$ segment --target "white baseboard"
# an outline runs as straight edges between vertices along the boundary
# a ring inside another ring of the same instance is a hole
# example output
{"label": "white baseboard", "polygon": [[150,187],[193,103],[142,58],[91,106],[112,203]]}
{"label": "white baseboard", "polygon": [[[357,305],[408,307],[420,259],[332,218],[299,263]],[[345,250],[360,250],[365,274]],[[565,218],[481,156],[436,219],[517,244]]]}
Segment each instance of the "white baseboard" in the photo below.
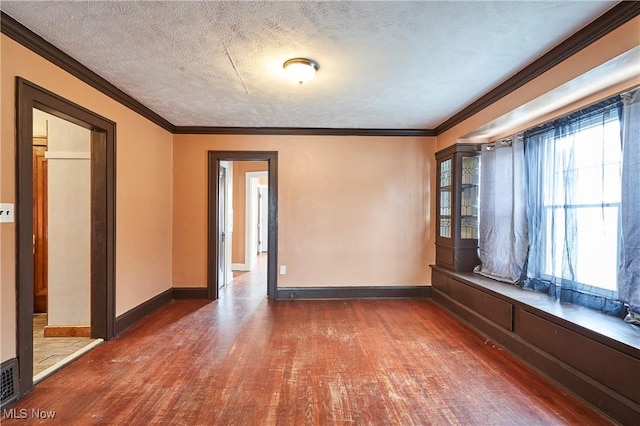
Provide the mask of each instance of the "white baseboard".
{"label": "white baseboard", "polygon": [[234,263],[232,263],[232,270],[237,271],[248,271],[250,270],[248,266],[249,265],[244,264]]}

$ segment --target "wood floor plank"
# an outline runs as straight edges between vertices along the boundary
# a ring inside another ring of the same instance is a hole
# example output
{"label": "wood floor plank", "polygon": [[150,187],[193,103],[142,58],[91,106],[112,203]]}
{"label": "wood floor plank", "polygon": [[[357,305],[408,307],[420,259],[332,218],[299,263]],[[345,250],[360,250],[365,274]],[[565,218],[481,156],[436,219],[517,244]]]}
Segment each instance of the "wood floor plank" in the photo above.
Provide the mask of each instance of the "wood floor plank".
{"label": "wood floor plank", "polygon": [[[239,275],[231,285],[221,291],[221,299],[215,302],[175,301],[160,309],[118,338],[107,342],[38,384],[31,393],[9,408],[29,411],[28,419],[2,419],[2,425],[39,423],[73,425],[107,424],[234,425],[437,425],[463,424],[490,425],[610,425],[607,420],[512,356],[482,338],[429,300],[267,301],[264,270]],[[30,415],[32,408],[56,412],[54,420],[37,420]]]}

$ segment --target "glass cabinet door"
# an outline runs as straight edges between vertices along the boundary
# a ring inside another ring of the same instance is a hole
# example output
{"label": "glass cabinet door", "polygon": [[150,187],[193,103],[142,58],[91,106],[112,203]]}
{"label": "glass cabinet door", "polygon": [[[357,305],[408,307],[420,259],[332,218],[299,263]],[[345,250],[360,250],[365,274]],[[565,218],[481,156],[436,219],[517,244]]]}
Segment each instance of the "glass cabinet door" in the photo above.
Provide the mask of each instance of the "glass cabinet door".
{"label": "glass cabinet door", "polygon": [[479,183],[479,172],[480,156],[465,156],[461,158],[461,171],[460,194],[459,212],[460,216],[460,239],[478,239],[478,205],[479,195],[478,191]]}
{"label": "glass cabinet door", "polygon": [[439,236],[445,238],[451,238],[452,236],[452,184],[452,159],[448,159],[440,162],[439,175],[440,190],[439,195],[440,202],[439,207]]}
{"label": "glass cabinet door", "polygon": [[480,160],[479,155],[480,151],[479,145],[470,143],[462,143],[450,146],[436,153],[436,174],[435,178],[436,204],[435,227],[436,265],[452,270],[462,272],[468,272],[478,265],[479,208]]}

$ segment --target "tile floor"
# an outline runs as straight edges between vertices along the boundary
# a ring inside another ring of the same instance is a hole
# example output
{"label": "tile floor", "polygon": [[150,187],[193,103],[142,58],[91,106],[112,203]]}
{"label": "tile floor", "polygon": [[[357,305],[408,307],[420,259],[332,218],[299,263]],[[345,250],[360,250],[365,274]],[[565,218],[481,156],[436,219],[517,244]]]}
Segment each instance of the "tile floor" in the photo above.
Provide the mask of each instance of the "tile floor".
{"label": "tile floor", "polygon": [[34,314],[33,321],[33,339],[34,361],[33,372],[34,376],[82,348],[83,348],[95,340],[91,338],[73,337],[44,337],[44,328],[47,323],[47,314]]}

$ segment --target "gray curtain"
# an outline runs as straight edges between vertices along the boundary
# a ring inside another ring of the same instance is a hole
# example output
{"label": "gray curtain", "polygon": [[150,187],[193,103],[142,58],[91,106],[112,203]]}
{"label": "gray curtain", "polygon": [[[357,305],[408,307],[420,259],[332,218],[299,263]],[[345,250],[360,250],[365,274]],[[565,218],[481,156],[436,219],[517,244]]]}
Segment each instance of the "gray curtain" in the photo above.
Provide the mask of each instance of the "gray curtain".
{"label": "gray curtain", "polygon": [[521,135],[483,146],[481,154],[479,257],[482,264],[475,268],[475,272],[494,279],[515,284],[521,281],[527,257],[528,245],[528,233],[525,200],[525,177],[523,144]]}
{"label": "gray curtain", "polygon": [[629,312],[624,320],[640,326],[640,88],[622,95],[623,103],[622,133],[623,155],[622,178],[621,215],[621,256],[618,280],[618,293],[620,300],[626,304]]}

